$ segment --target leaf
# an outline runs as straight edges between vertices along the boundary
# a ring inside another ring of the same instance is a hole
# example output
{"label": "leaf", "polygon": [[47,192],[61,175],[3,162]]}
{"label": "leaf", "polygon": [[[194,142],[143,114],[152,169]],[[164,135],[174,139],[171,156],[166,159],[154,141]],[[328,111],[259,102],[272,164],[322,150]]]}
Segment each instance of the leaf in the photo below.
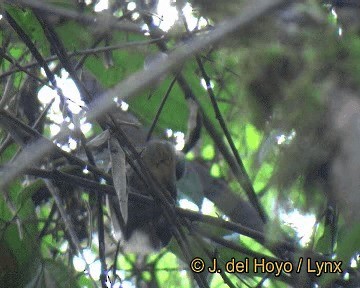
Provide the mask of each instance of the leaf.
{"label": "leaf", "polygon": [[79,287],[78,283],[77,283],[75,278],[66,266],[61,263],[51,260],[43,260],[37,268],[36,273],[32,277],[25,287],[28,288],[41,288],[54,287],[58,288]]}
{"label": "leaf", "polygon": [[[338,238],[338,244],[336,259],[332,259],[332,261],[342,261],[341,269],[344,271],[348,266],[350,259],[355,256],[355,255],[359,250],[360,244],[359,246],[360,240],[360,227],[357,223],[349,228],[347,223],[345,228],[339,233],[340,235]],[[325,287],[333,280],[341,276],[336,273],[323,273],[320,278],[320,282],[319,283],[320,287]]]}
{"label": "leaf", "polygon": [[[182,92],[177,84],[175,84],[172,89],[158,120],[156,127],[157,132],[163,133],[167,129],[171,129],[174,131],[186,131],[188,114],[189,114],[187,105]],[[129,102],[130,107],[145,125],[149,126],[152,122],[160,106],[160,104],[173,78],[171,75],[165,79],[160,86],[153,90],[153,91],[149,100],[149,95],[150,91],[141,95],[132,98]]]}
{"label": "leaf", "polygon": [[[34,219],[35,215],[34,206],[31,202],[21,205],[12,199],[17,199],[19,193],[22,191],[20,183],[17,181],[11,185],[8,190],[11,203],[12,204],[5,202],[4,197],[0,197],[0,211],[1,227],[3,227],[0,231],[0,238],[5,240],[5,243],[16,258],[19,265],[26,265],[37,252],[38,248],[35,239],[37,230],[36,227],[36,223],[31,224],[31,223],[24,224],[25,220]],[[10,211],[10,205],[14,206]]]}
{"label": "leaf", "polygon": [[95,149],[100,147],[109,141],[110,137],[110,133],[109,130],[105,130],[99,134],[86,144],[87,147],[91,149]]}
{"label": "leaf", "polygon": [[0,281],[4,287],[9,287],[9,285],[16,286],[16,287],[20,286],[19,280],[20,273],[18,263],[14,255],[7,245],[5,244],[7,243],[0,242]]}
{"label": "leaf", "polygon": [[256,151],[258,148],[260,144],[262,137],[261,133],[252,125],[250,123],[246,125],[245,134],[246,132],[247,147],[252,151]]}
{"label": "leaf", "polygon": [[36,47],[45,55],[50,55],[49,43],[47,42],[41,26],[35,16],[31,10],[22,10],[14,8],[13,6],[7,5],[5,10],[14,18],[17,23],[32,40],[34,44],[35,43],[40,44]]}
{"label": "leaf", "polygon": [[[96,56],[92,56],[88,57],[85,63],[86,68],[91,72],[104,87],[109,88],[113,86],[118,83],[130,74],[143,68],[144,62],[144,57],[140,52],[139,54],[134,48],[132,51],[120,50],[115,51],[112,53],[113,61],[114,63],[112,67],[106,67],[102,57]],[[125,43],[125,36],[123,40]]]}
{"label": "leaf", "polygon": [[33,195],[37,193],[40,190],[44,189],[45,184],[44,184],[43,180],[39,179],[37,179],[23,189],[21,193],[19,193],[17,202],[21,205],[23,205],[25,204],[27,200],[31,199]]}
{"label": "leaf", "polygon": [[[338,252],[339,258],[345,261],[349,259],[354,253],[354,251],[358,251],[360,247],[359,242],[360,244],[360,227],[358,223],[354,223],[353,227],[344,227],[344,229],[342,237],[339,237],[341,241],[340,242],[341,244],[339,248],[338,247]],[[351,229],[348,228],[353,228]]]}
{"label": "leaf", "polygon": [[126,176],[126,163],[125,154],[122,148],[115,137],[110,136],[109,143],[109,147],[112,166],[112,174],[114,186],[116,192],[120,207],[120,211],[123,218],[125,224],[127,223],[128,217],[128,194]]}
{"label": "leaf", "polygon": [[90,33],[81,25],[74,21],[69,21],[64,24],[60,26],[56,26],[55,29],[58,35],[62,41],[65,47],[68,51],[74,51],[79,50],[83,47],[87,47],[91,45],[90,43],[91,43],[92,38]]}

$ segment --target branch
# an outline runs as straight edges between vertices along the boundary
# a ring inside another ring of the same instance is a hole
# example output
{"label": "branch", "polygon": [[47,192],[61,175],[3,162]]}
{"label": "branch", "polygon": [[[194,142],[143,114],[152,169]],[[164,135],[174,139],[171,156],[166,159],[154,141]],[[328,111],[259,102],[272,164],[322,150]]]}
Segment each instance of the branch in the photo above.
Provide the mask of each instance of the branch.
{"label": "branch", "polygon": [[143,29],[139,25],[127,22],[125,23],[119,23],[117,18],[102,13],[98,13],[94,16],[75,11],[68,9],[60,8],[60,7],[48,4],[44,1],[34,0],[4,0],[10,4],[19,4],[23,6],[31,8],[42,12],[45,14],[58,15],[67,18],[73,19],[87,25],[101,27],[105,27],[102,29],[114,29],[122,31],[131,32],[141,34],[143,34]]}

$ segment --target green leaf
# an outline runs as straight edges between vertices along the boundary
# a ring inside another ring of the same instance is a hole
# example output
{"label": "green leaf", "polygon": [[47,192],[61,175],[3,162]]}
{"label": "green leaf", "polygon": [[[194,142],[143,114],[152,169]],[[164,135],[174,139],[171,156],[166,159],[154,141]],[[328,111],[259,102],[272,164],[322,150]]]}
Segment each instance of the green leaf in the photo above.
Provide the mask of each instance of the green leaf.
{"label": "green leaf", "polygon": [[262,135],[251,123],[247,124],[245,130],[247,143],[247,147],[252,151],[254,151],[258,149],[261,142],[262,136]]}
{"label": "green leaf", "polygon": [[18,149],[18,146],[15,144],[11,144],[1,155],[0,159],[0,163],[3,164],[8,162],[15,154]]}
{"label": "green leaf", "polygon": [[37,48],[45,56],[50,54],[49,44],[45,36],[42,28],[40,24],[32,11],[27,9],[17,9],[14,7],[6,4],[6,10],[28,36],[34,44],[38,44]]}
{"label": "green leaf", "polygon": [[[102,54],[96,54],[98,55],[88,57],[85,63],[85,66],[96,78],[105,88],[110,88],[117,84],[123,80],[132,73],[133,73],[143,68],[144,64],[144,57],[142,53],[136,51],[136,48],[130,51],[124,50],[117,50],[112,52],[113,66],[107,68],[103,59]],[[117,41],[129,42],[129,40],[124,37],[117,37]]]}
{"label": "green leaf", "polygon": [[79,286],[74,276],[70,270],[62,263],[51,260],[43,260],[37,268],[36,272],[31,278],[25,287],[30,288],[42,288],[53,287],[62,288],[79,287]]}
{"label": "green leaf", "polygon": [[[164,133],[166,129],[171,129],[174,131],[186,131],[186,127],[188,112],[187,104],[181,91],[176,83],[173,87],[161,113],[156,126],[156,130],[161,133]],[[131,110],[144,122],[146,126],[149,126],[152,122],[160,106],[160,104],[168,89],[170,84],[173,79],[172,77],[168,77],[159,87],[154,90],[132,98],[129,102]],[[149,93],[152,94],[149,100]]]}
{"label": "green leaf", "polygon": [[217,178],[222,176],[220,165],[216,163],[215,163],[211,166],[210,171],[210,175],[213,177]]}
{"label": "green leaf", "polygon": [[203,146],[202,152],[201,150],[202,154],[202,158],[205,160],[211,160],[213,159],[215,155],[215,151],[213,145],[209,144],[205,146]]}
{"label": "green leaf", "polygon": [[74,51],[78,51],[82,48],[89,47],[93,39],[91,35],[87,29],[83,25],[79,25],[76,21],[67,21],[63,25],[54,27],[57,29],[55,29],[64,46],[69,52]]}

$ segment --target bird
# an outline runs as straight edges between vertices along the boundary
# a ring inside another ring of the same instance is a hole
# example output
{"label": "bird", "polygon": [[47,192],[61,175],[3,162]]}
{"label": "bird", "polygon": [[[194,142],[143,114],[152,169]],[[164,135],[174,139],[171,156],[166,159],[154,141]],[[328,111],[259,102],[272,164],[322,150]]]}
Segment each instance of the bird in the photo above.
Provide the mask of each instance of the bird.
{"label": "bird", "polygon": [[[119,204],[113,196],[109,198],[111,217],[115,238],[122,241],[124,251],[146,254],[150,252],[159,250],[168,245],[172,237],[171,227],[165,218],[162,211],[162,207],[154,202],[149,203],[131,199],[128,203],[128,219],[126,224],[122,219]],[[175,205],[177,197],[176,179],[182,174],[177,173],[177,166],[182,168],[183,164],[177,165],[178,159],[174,146],[170,142],[163,140],[152,140],[147,143],[140,155],[142,161],[154,177],[156,181],[162,188],[167,190]],[[134,169],[130,168],[127,173],[127,188],[129,192],[141,194],[141,195],[151,197],[150,188],[143,180]]]}

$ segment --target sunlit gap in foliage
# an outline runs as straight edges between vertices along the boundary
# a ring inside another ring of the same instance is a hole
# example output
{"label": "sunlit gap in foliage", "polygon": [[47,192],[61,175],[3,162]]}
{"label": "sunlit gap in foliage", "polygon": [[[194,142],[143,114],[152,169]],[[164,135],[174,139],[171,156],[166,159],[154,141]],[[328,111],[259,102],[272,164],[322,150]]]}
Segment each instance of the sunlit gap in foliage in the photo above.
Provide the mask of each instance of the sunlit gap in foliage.
{"label": "sunlit gap in foliage", "polygon": [[331,13],[335,20],[339,19],[338,18],[338,16],[335,9],[333,7],[331,10]]}
{"label": "sunlit gap in foliage", "polygon": [[[216,212],[215,204],[211,201],[206,198],[204,198],[202,203],[201,205],[201,209],[193,202],[187,199],[183,199],[179,200],[179,206],[184,209],[186,209],[197,212],[201,211],[202,214],[207,215],[214,216],[218,217],[218,213],[217,215]],[[224,216],[224,217],[221,218],[224,220],[229,220],[229,218]]]}
{"label": "sunlit gap in foliage", "polygon": [[[183,23],[179,21],[179,15],[178,11],[174,2],[170,0],[161,0],[158,4],[154,12],[153,21],[154,25],[158,27],[165,32],[172,30],[176,30],[172,32],[175,32],[178,30],[177,27],[181,30],[185,29]],[[204,17],[196,18],[195,16],[194,18],[193,9],[190,3],[186,3],[182,9],[182,13],[186,21],[188,29],[192,31],[196,28],[200,29],[205,27],[208,24]],[[144,30],[148,30],[146,25],[144,25]]]}
{"label": "sunlit gap in foliage", "polygon": [[217,216],[219,216],[216,213],[215,204],[211,201],[206,198],[204,198],[201,209],[202,214]]}
{"label": "sunlit gap in foliage", "polygon": [[87,263],[89,266],[89,271],[91,275],[94,279],[99,279],[100,276],[101,266],[100,260],[96,260],[97,255],[90,250],[92,249],[83,249],[82,252],[84,258],[78,256],[74,256],[72,262],[73,260],[73,265],[76,271],[81,272],[85,271]]}
{"label": "sunlit gap in foliage", "polygon": [[[100,278],[101,266],[100,260],[97,259],[97,255],[90,249],[83,249],[82,252],[82,256],[77,255],[72,258],[72,261],[74,269],[79,272],[83,272],[86,271],[86,268],[87,264],[89,268],[88,272],[90,273],[91,277],[95,279],[99,279]],[[62,245],[60,246],[60,250],[64,253],[69,249],[69,245],[67,241]],[[97,235],[93,236],[97,238]]]}
{"label": "sunlit gap in foliage", "polygon": [[305,246],[310,243],[316,221],[316,219],[315,215],[311,214],[303,214],[299,211],[295,209],[291,212],[287,212],[283,211],[280,212],[280,217],[285,223],[287,225],[293,228],[296,232],[300,245]]}
{"label": "sunlit gap in foliage", "polygon": [[[77,118],[81,131],[85,134],[91,131],[92,125],[86,121],[86,117],[84,117],[84,112],[83,108],[85,104],[81,99],[80,94],[74,82],[69,78],[69,74],[63,69],[61,71],[61,77],[54,75],[58,86],[61,90],[66,100],[66,107],[74,116],[74,118],[79,117]],[[48,119],[52,122],[49,126],[50,130],[50,136],[55,136],[61,131],[61,125],[64,125],[64,121],[67,122],[71,120],[67,117],[64,119],[62,114],[60,97],[55,90],[47,86],[43,86],[38,93],[38,98],[44,107],[53,100],[55,101],[51,106],[47,115]],[[70,138],[68,145],[60,146],[63,150],[68,151],[76,149],[76,141]],[[74,123],[68,123],[68,127],[71,131],[75,129]],[[42,72],[44,74],[43,69]]]}
{"label": "sunlit gap in foliage", "polygon": [[[331,14],[335,22],[338,24],[338,16],[336,11],[333,7],[331,10]],[[338,26],[338,35],[341,37],[343,34],[343,30],[341,26]]]}
{"label": "sunlit gap in foliage", "polygon": [[[134,11],[136,8],[137,7],[135,2],[129,2],[127,6],[127,9],[130,11]],[[140,14],[139,13],[135,11],[135,12],[131,14],[132,21],[133,20],[137,20],[140,16]]]}
{"label": "sunlit gap in foliage", "polygon": [[166,129],[165,133],[167,138],[174,138],[176,143],[175,144],[175,148],[177,151],[181,151],[184,147],[185,143],[185,135],[183,132],[179,131],[175,131],[175,132],[171,129]]}
{"label": "sunlit gap in foliage", "polygon": [[360,250],[352,259],[351,257],[350,264],[351,262],[350,266],[353,268],[358,268],[358,262],[360,259]]}
{"label": "sunlit gap in foliage", "polygon": [[132,11],[134,11],[136,8],[136,3],[134,2],[129,2],[127,5],[127,10]]}
{"label": "sunlit gap in foliage", "polygon": [[116,97],[115,96],[114,101],[121,110],[126,112],[126,110],[127,112],[129,108],[129,104],[128,104],[124,101],[118,99],[120,98]]}
{"label": "sunlit gap in foliage", "polygon": [[213,81],[211,79],[210,82],[210,87],[207,86],[205,79],[202,78],[201,80],[201,84],[202,86],[205,90],[209,89],[213,89],[214,87],[215,86]]}
{"label": "sunlit gap in foliage", "polygon": [[[99,0],[97,4],[95,5],[94,10],[96,12],[100,12],[105,10],[109,8],[109,1],[107,0]],[[91,0],[85,0],[85,2],[88,6],[91,2]]]}
{"label": "sunlit gap in foliage", "polygon": [[170,0],[162,0],[164,1],[159,1],[159,3],[156,10],[156,15],[157,13],[158,17],[153,17],[154,24],[164,31],[168,31],[175,23],[179,18],[179,16],[176,8],[175,5],[172,5]]}
{"label": "sunlit gap in foliage", "polygon": [[[359,267],[359,265],[358,265],[360,258],[360,253],[357,253],[355,256],[350,259],[350,266],[355,272]],[[343,278],[345,281],[349,281],[350,277],[350,275],[347,271],[345,274],[344,272]],[[334,256],[333,259],[335,258]]]}
{"label": "sunlit gap in foliage", "polygon": [[191,201],[187,199],[180,199],[179,202],[179,206],[182,208],[197,212],[199,211],[199,207],[194,203]]}
{"label": "sunlit gap in foliage", "polygon": [[[300,245],[305,246],[310,242],[312,236],[315,223],[316,219],[315,215],[311,214],[301,214],[299,210],[294,210],[290,212],[286,211],[280,211],[280,219],[287,225],[293,228],[295,231],[299,240]],[[286,134],[280,134],[276,136],[276,141],[278,145],[290,145],[296,136],[296,133],[293,129],[290,133]]]}
{"label": "sunlit gap in foliage", "polygon": [[290,144],[295,137],[296,135],[296,133],[293,129],[288,135],[284,134],[281,134],[277,136],[276,137],[277,144],[280,145],[286,144],[286,145]]}

